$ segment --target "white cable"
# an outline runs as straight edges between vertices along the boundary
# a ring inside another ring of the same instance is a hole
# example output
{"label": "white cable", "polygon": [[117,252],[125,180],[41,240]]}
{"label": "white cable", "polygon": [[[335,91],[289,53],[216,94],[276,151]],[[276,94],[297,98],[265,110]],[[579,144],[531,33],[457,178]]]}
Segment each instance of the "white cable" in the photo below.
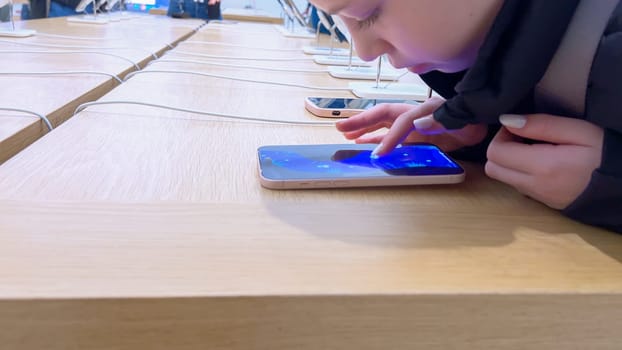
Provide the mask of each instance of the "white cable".
{"label": "white cable", "polygon": [[399,79],[400,79],[409,73],[409,72],[407,69],[405,72],[401,74],[397,77],[390,81],[385,84],[384,87],[381,88],[385,89],[389,87],[389,86],[399,81]]}
{"label": "white cable", "polygon": [[142,70],[140,71],[135,71],[130,73],[125,76],[125,81],[138,74],[153,73],[186,74],[203,76],[216,78],[229,80],[272,85],[292,87],[314,90],[331,91],[346,91],[350,92],[352,90],[348,88],[317,87],[299,84],[278,82],[263,81],[243,78],[234,77],[222,75],[207,73],[193,71],[175,70]]}
{"label": "white cable", "polygon": [[[115,40],[124,40],[123,38],[105,37],[87,37],[77,36],[63,35],[47,33],[37,32],[37,36],[46,37],[65,39],[77,40],[90,41],[101,41],[106,40],[110,41]],[[171,43],[167,43],[165,44],[168,48],[173,49],[174,47]]]}
{"label": "white cable", "polygon": [[98,37],[89,37],[75,36],[63,35],[47,33],[37,32],[36,35],[38,36],[56,38],[66,39],[77,40],[91,41],[106,40],[122,40],[122,38],[118,38]]}
{"label": "white cable", "polygon": [[194,44],[215,45],[229,47],[242,48],[258,50],[274,51],[285,52],[300,52],[303,50],[300,48],[294,48],[290,49],[286,48],[270,48],[266,47],[252,46],[233,44],[223,42],[215,41],[205,41],[193,40],[183,41],[183,44]]}
{"label": "white cable", "polygon": [[129,47],[107,47],[89,46],[69,45],[47,44],[34,43],[22,42],[8,40],[4,40],[0,39],[0,43],[7,43],[15,45],[27,46],[36,47],[46,47],[64,49],[73,49],[96,50],[136,50],[140,51],[147,52],[155,59],[159,58],[156,54],[145,49]]}
{"label": "white cable", "polygon": [[39,113],[27,110],[15,108],[4,107],[0,107],[0,110],[18,112],[35,115],[36,116],[40,118],[46,125],[50,132],[53,128],[51,123],[47,117]]}
{"label": "white cable", "polygon": [[248,57],[226,56],[216,55],[202,54],[180,50],[175,50],[170,53],[179,54],[193,56],[197,56],[201,57],[217,59],[236,60],[242,60],[265,61],[312,61],[314,57],[292,57],[288,58],[272,57]]}
{"label": "white cable", "polygon": [[289,72],[302,73],[328,73],[328,69],[300,69],[278,68],[256,66],[240,65],[221,63],[207,61],[197,60],[170,59],[165,58],[159,58],[161,59],[150,61],[147,65],[152,65],[156,63],[166,62],[185,63],[202,64],[223,67],[227,67],[236,68],[257,70],[268,71]]}
{"label": "white cable", "polygon": [[195,114],[226,118],[229,119],[249,121],[278,124],[299,125],[333,126],[334,126],[336,122],[315,122],[282,120],[278,120],[258,117],[252,117],[237,115],[203,111],[170,106],[136,101],[129,101],[118,100],[114,101],[97,101],[84,103],[78,106],[74,112],[74,116],[78,113],[92,106],[98,105],[121,104],[139,105],[144,106],[165,109],[174,111],[191,113]]}
{"label": "white cable", "polygon": [[10,50],[0,50],[0,54],[28,54],[32,53],[41,54],[93,54],[109,56],[121,59],[132,64],[135,68],[139,70],[140,66],[135,62],[123,56],[108,53],[104,52],[92,51],[52,51],[42,50],[38,51],[32,50],[33,51]]}
{"label": "white cable", "polygon": [[201,33],[208,31],[226,29],[226,33],[235,33],[246,34],[267,35],[274,34],[274,31],[260,30],[253,29],[252,32],[246,29],[240,30],[235,30],[233,26],[226,24],[221,25],[206,25],[196,32]]}
{"label": "white cable", "polygon": [[91,46],[69,45],[65,45],[53,44],[41,43],[21,42],[17,41],[0,39],[0,43],[5,43],[15,45],[23,46],[42,47],[62,48],[77,49],[125,49],[128,47],[103,47]]}
{"label": "white cable", "polygon": [[105,72],[97,71],[41,71],[39,72],[0,72],[0,75],[77,75],[81,74],[100,75],[104,75],[110,77],[114,79],[120,84],[124,83],[117,75]]}

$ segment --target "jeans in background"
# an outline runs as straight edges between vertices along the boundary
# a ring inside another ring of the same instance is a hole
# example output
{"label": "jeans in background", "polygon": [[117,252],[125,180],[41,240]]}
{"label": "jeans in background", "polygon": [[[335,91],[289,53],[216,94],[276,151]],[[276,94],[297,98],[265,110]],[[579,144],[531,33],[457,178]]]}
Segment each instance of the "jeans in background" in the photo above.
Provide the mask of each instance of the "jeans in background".
{"label": "jeans in background", "polygon": [[[50,9],[48,17],[56,17],[69,16],[78,14],[75,9],[56,2],[52,0],[50,4]],[[22,9],[21,18],[24,20],[42,18],[44,18],[44,16],[32,14],[31,9],[29,5],[25,4]],[[92,4],[89,4],[86,9],[86,13],[92,13]]]}
{"label": "jeans in background", "polygon": [[221,20],[222,18],[220,7],[220,3],[216,3],[215,5],[207,5],[208,0],[202,0],[202,2],[191,0],[170,0],[167,15],[172,17],[185,18],[198,18],[208,20]]}

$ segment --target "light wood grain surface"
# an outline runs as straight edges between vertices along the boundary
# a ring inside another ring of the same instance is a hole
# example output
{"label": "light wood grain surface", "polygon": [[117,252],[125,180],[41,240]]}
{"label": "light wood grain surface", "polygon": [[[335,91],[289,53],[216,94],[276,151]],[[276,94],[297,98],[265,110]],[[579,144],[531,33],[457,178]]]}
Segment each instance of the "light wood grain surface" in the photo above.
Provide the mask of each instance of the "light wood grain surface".
{"label": "light wood grain surface", "polygon": [[[78,72],[73,74],[51,75],[0,75],[0,85],[4,87],[0,100],[0,106],[29,110],[47,116],[55,127],[65,121],[79,104],[97,99],[119,84],[114,79],[102,73],[115,75],[121,78],[129,72],[135,70],[134,64],[142,66],[152,58],[152,54],[159,55],[176,42],[189,35],[201,25],[201,21],[184,21],[158,18],[153,16],[144,16],[134,20],[110,23],[106,25],[70,24],[65,17],[18,22],[18,26],[37,30],[38,34],[28,38],[0,38],[0,57],[2,61],[1,73],[41,73]],[[30,118],[31,123],[15,122],[1,118],[0,125],[3,136],[0,140],[0,162],[4,161],[43,135],[47,130],[38,118]]]}
{"label": "light wood grain surface", "polygon": [[223,19],[227,20],[242,21],[259,22],[263,22],[277,24],[283,24],[283,18],[271,14],[266,11],[259,9],[252,9],[230,8],[225,8],[222,12]]}
{"label": "light wood grain surface", "polygon": [[618,337],[619,301],[607,295],[516,295],[512,296],[490,295],[486,297],[441,295],[410,295],[406,296],[346,296],[260,297],[219,298],[68,300],[45,300],[0,302],[6,322],[1,321],[0,336],[10,345],[16,344],[23,348],[60,350],[69,348],[130,350],[146,348],[153,349],[328,349],[575,349],[616,349]]}
{"label": "light wood grain surface", "polygon": [[[622,287],[621,250],[618,237],[557,218],[528,203],[522,212],[507,214],[508,202],[483,207],[479,210],[460,209],[448,198],[431,203],[425,203],[426,193],[411,193],[412,197],[420,195],[421,201],[404,199],[390,200],[390,193],[353,193],[349,201],[339,201],[328,197],[321,199],[309,193],[311,198],[304,193],[288,199],[279,198],[268,193],[246,202],[223,200],[199,203],[172,201],[142,203],[102,202],[62,202],[2,201],[3,232],[0,236],[2,262],[0,296],[11,299],[52,298],[107,298],[220,296],[377,295],[447,294],[451,295],[600,294],[618,294]],[[439,207],[452,208],[452,221]]]}
{"label": "light wood grain surface", "polygon": [[[398,188],[274,191],[261,188],[257,176],[256,148],[263,144],[336,143],[345,141],[331,125],[284,125],[275,122],[321,122],[304,111],[302,97],[319,91],[170,73],[138,74],[102,97],[101,101],[142,101],[215,113],[265,117],[273,123],[263,123],[125,104],[101,105],[88,108],[0,166],[0,338],[8,348],[39,349],[205,349],[618,349],[621,338],[619,328],[622,318],[622,240],[616,234],[577,223],[485,176],[481,165],[465,163],[467,182],[458,185]],[[163,58],[182,58],[180,51],[218,55],[290,55],[303,58],[301,52],[272,52],[190,41],[203,41],[296,48],[310,41],[281,38],[268,24],[207,25]],[[162,61],[148,66],[145,70],[178,69],[248,78],[340,87],[344,82],[319,73],[264,72],[252,69],[224,67],[211,64]],[[282,67],[318,68],[309,61],[278,63]],[[210,59],[217,64],[236,60]]]}

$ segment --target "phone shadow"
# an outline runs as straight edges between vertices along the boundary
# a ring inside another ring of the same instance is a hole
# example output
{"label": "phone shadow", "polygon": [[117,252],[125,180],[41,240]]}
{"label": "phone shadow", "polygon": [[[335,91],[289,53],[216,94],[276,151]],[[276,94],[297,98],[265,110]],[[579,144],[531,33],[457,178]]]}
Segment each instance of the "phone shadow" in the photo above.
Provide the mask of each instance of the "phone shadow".
{"label": "phone shadow", "polygon": [[303,203],[289,203],[285,206],[280,203],[265,203],[266,207],[273,216],[309,234],[327,239],[366,245],[401,247],[406,248],[419,247],[444,248],[470,246],[499,246],[511,243],[518,228],[553,234],[573,232],[577,225],[571,222],[558,226],[556,232],[547,231],[552,221],[546,217],[531,217],[527,223],[525,216],[506,214],[499,212],[479,212],[475,213],[471,210],[457,211],[447,213],[418,206],[405,205],[401,203],[365,204],[349,203],[345,205],[326,202],[313,204]]}
{"label": "phone shadow", "polygon": [[[584,225],[562,216],[559,212],[517,193],[512,194],[511,200],[502,200],[485,205],[475,199],[470,203],[466,200],[460,205],[448,204],[445,200],[455,196],[456,191],[475,191],[478,184],[467,183],[458,185],[421,187],[398,190],[382,188],[325,190],[297,190],[293,200],[285,202],[281,199],[275,201],[265,198],[264,205],[271,216],[305,233],[322,239],[358,245],[398,249],[435,249],[446,250],[475,247],[500,247],[512,244],[518,240],[544,243],[551,239],[559,238],[560,242],[574,240],[593,247],[604,254],[622,263],[622,236],[605,230]],[[425,199],[440,197],[431,203]]]}

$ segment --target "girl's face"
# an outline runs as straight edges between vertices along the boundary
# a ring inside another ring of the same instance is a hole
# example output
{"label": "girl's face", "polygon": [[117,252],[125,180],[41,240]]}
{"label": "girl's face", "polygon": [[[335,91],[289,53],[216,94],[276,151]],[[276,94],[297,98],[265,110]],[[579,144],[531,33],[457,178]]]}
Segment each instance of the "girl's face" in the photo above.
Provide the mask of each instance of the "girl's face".
{"label": "girl's face", "polygon": [[310,0],[319,8],[331,14],[338,14],[344,21],[353,37],[357,53],[363,60],[372,60],[381,55],[387,54],[393,66],[400,68],[409,68],[412,72],[420,74],[435,70],[446,72],[456,72],[466,69],[474,62],[477,52],[497,13],[504,0]]}

